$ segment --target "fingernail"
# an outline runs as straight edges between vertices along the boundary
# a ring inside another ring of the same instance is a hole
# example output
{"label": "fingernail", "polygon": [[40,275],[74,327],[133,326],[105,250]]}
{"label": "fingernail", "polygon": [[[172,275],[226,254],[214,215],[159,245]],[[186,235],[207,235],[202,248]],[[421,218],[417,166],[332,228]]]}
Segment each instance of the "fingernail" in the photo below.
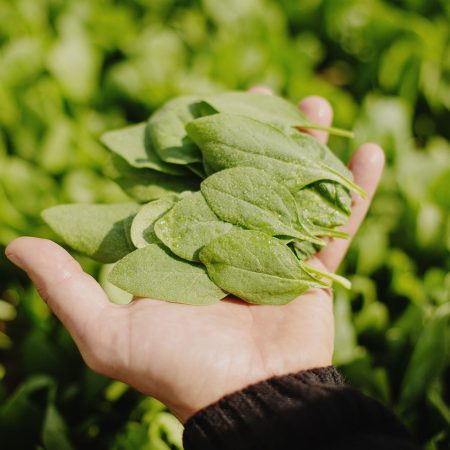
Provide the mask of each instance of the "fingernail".
{"label": "fingernail", "polygon": [[20,268],[23,269],[23,265],[19,257],[16,255],[12,253],[5,253],[5,256],[14,264]]}

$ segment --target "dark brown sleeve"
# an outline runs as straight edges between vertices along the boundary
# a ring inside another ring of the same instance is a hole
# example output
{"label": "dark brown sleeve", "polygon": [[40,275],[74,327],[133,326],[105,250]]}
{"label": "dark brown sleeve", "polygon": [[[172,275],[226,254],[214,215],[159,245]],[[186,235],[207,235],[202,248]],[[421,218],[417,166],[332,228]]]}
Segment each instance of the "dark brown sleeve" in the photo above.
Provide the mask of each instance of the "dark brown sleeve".
{"label": "dark brown sleeve", "polygon": [[186,424],[184,435],[185,450],[285,450],[290,449],[341,450],[415,450],[419,449],[405,428],[396,417],[378,402],[345,385],[342,377],[336,369],[331,366],[273,378],[250,386],[241,391],[228,395],[216,403],[203,409],[190,418]]}

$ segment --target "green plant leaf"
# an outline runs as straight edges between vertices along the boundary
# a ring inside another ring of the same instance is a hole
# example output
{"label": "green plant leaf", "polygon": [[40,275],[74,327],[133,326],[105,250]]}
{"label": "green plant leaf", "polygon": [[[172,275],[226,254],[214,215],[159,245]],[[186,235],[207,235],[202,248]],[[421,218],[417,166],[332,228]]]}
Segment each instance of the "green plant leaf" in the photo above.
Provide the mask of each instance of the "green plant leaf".
{"label": "green plant leaf", "polygon": [[348,220],[348,215],[343,212],[340,208],[327,197],[322,195],[316,190],[312,188],[305,188],[298,191],[293,194],[296,202],[299,214],[302,220],[311,225],[312,228],[316,230],[324,230],[335,228],[333,227],[344,225]]}
{"label": "green plant leaf", "polygon": [[115,265],[109,276],[109,280],[118,287],[136,296],[152,298],[172,302],[196,305],[206,305],[216,302],[227,295],[209,279],[203,266],[182,260],[174,255],[167,249],[157,244],[151,244],[129,254]]}
{"label": "green plant leaf", "polygon": [[319,129],[328,131],[332,134],[351,137],[352,133],[345,130],[342,130],[331,127],[325,127],[312,123],[303,112],[290,102],[276,95],[269,95],[251,92],[233,91],[221,93],[206,97],[203,101],[208,104],[218,112],[245,116],[274,126],[289,134],[297,134],[296,128],[305,129]]}
{"label": "green plant leaf", "polygon": [[166,196],[150,202],[144,205],[139,211],[134,218],[131,227],[131,240],[136,248],[141,248],[151,243],[157,243],[159,240],[154,231],[154,224],[158,219],[173,207],[177,200],[176,196]]}
{"label": "green plant leaf", "polygon": [[[353,174],[343,162],[325,145],[321,143],[316,139],[311,140],[310,136],[301,133],[297,133],[291,136],[304,151],[308,152],[309,157],[317,161],[320,161],[337,172],[348,179],[353,181]],[[330,200],[344,212],[350,215],[352,198],[348,188],[334,181],[321,181],[313,184],[311,187]]]}
{"label": "green plant leaf", "polygon": [[273,236],[287,236],[300,240],[308,240],[321,245],[321,241],[314,237],[299,220],[295,199],[286,187],[276,181],[263,170],[247,167],[236,167],[229,169],[225,169],[210,176],[201,183],[201,191],[209,206],[220,219],[245,228],[262,231]]}
{"label": "green plant leaf", "polygon": [[307,259],[318,251],[319,251],[321,247],[316,245],[309,241],[302,241],[300,242],[289,242],[289,246],[300,261],[306,260]]}
{"label": "green plant leaf", "polygon": [[47,450],[73,450],[74,447],[71,444],[68,437],[67,425],[65,423],[63,418],[56,408],[54,403],[49,403],[45,415],[45,417],[42,429],[42,440]]}
{"label": "green plant leaf", "polygon": [[286,245],[280,240],[258,231],[235,229],[228,233],[213,240],[200,251],[200,260],[206,267],[210,278],[221,288],[250,303],[263,304],[286,304],[313,287],[321,287],[329,285],[309,275],[302,267],[300,262]]}
{"label": "green plant leaf", "polygon": [[207,165],[217,171],[238,166],[250,166],[265,170],[294,192],[315,182],[323,180],[335,181],[364,195],[364,191],[343,175],[323,162],[311,158],[309,146],[316,146],[314,137],[305,135],[300,143],[272,126],[247,117],[221,113],[200,118],[188,123],[186,127],[188,134],[200,148]]}
{"label": "green plant leaf", "polygon": [[116,155],[112,155],[110,162],[106,170],[106,174],[112,179],[131,197],[139,202],[145,203],[168,194],[176,194],[185,191],[193,190],[194,191],[199,189],[200,179],[193,175],[182,177],[166,174],[149,169],[137,169],[132,167],[122,158]]}
{"label": "green plant leaf", "polygon": [[405,372],[401,387],[398,407],[400,411],[404,412],[409,410],[418,400],[424,396],[431,385],[444,369],[445,365],[445,360],[442,356],[447,354],[448,348],[448,343],[445,335],[448,330],[450,318],[450,305],[447,303],[436,309],[425,324],[415,344],[413,352]]}
{"label": "green plant leaf", "polygon": [[185,124],[193,120],[196,116],[195,103],[199,100],[195,97],[191,96],[182,96],[174,99],[166,103],[151,116],[148,122],[148,131],[151,142],[158,156],[164,161],[168,163],[182,165],[201,162],[201,154],[197,146],[188,137],[185,130]]}
{"label": "green plant leaf", "polygon": [[42,216],[49,226],[70,246],[74,249],[85,254],[98,261],[105,263],[111,263],[117,261],[134,249],[129,243],[123,223],[135,215],[139,209],[139,205],[132,203],[119,203],[110,205],[96,204],[71,204],[55,206],[43,211]]}
{"label": "green plant leaf", "polygon": [[351,209],[352,199],[351,194],[347,187],[344,186],[333,181],[320,181],[310,186],[310,188],[315,190],[324,197],[331,203],[341,210],[342,212],[348,216],[351,214]]}
{"label": "green plant leaf", "polygon": [[296,133],[290,136],[301,148],[305,155],[315,160],[320,161],[337,172],[348,179],[353,180],[353,174],[348,168],[334,153],[328,146],[320,142],[316,139],[305,133]]}
{"label": "green plant leaf", "polygon": [[126,160],[132,167],[139,168],[148,168],[156,171],[173,175],[186,175],[188,172],[183,168],[172,164],[168,164],[162,161],[155,152],[148,136],[146,123],[138,123],[140,124],[125,127],[115,130],[109,131],[103,134],[100,139],[105,146],[118,155]]}
{"label": "green plant leaf", "polygon": [[229,223],[221,221],[210,208],[206,202],[201,192],[197,192],[181,200],[167,213],[160,218],[154,225],[154,231],[159,239],[176,255],[186,260],[199,262],[198,253],[202,247],[213,239],[231,230],[233,226]]}

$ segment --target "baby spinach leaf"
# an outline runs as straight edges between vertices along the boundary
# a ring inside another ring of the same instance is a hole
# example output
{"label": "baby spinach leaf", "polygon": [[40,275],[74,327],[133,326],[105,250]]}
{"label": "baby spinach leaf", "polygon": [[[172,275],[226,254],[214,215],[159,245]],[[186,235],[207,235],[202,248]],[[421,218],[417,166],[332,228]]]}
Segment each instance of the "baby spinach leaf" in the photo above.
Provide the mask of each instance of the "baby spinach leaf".
{"label": "baby spinach leaf", "polygon": [[132,203],[120,203],[111,205],[93,204],[69,204],[52,207],[42,212],[42,217],[55,232],[70,246],[74,249],[85,254],[98,261],[105,263],[111,263],[117,261],[134,249],[129,243],[124,225],[125,222],[129,223],[129,218],[134,216],[139,209],[139,205]]}
{"label": "baby spinach leaf", "polygon": [[148,203],[142,207],[133,219],[131,227],[131,240],[136,248],[141,248],[151,243],[157,243],[159,240],[154,231],[154,224],[159,218],[173,207],[177,200],[176,196],[170,196],[168,195]]}
{"label": "baby spinach leaf", "polygon": [[306,260],[321,248],[308,241],[302,241],[300,242],[295,242],[289,243],[289,246],[300,261]]}
{"label": "baby spinach leaf", "polygon": [[195,97],[189,96],[182,96],[170,101],[166,103],[151,116],[148,122],[148,131],[151,142],[158,156],[164,161],[168,163],[182,165],[201,162],[201,154],[197,146],[188,137],[185,130],[185,124],[193,120],[196,116],[195,103],[199,100]]}
{"label": "baby spinach leaf", "polygon": [[[364,191],[349,179],[323,162],[312,159],[297,141],[272,126],[247,117],[221,113],[194,120],[185,126],[190,137],[201,148],[204,159],[215,171],[238,166],[250,166],[265,170],[286,186],[293,192],[317,181],[324,180],[335,181],[364,195]],[[314,145],[314,138],[310,137],[310,145]],[[305,139],[302,146],[309,145]]]}
{"label": "baby spinach leaf", "polygon": [[115,265],[109,276],[109,281],[118,287],[136,296],[146,297],[173,302],[194,305],[205,305],[213,303],[225,297],[227,294],[214,284],[209,278],[203,266],[184,261],[174,255],[167,249],[157,244],[151,244],[129,254]]}
{"label": "baby spinach leaf", "polygon": [[309,186],[314,190],[324,197],[331,203],[341,210],[345,215],[349,216],[351,213],[351,209],[352,199],[350,191],[345,187],[333,181],[321,181]]}
{"label": "baby spinach leaf", "polygon": [[189,190],[198,190],[200,180],[194,176],[179,177],[166,174],[149,169],[139,169],[131,167],[123,158],[113,154],[105,173],[112,179],[131,197],[139,202],[147,202],[155,199],[167,194],[174,194]]}
{"label": "baby spinach leaf", "polygon": [[300,151],[312,159],[320,161],[337,172],[348,179],[353,180],[353,174],[348,168],[328,147],[309,135],[304,133],[297,133],[291,136],[300,148]]}
{"label": "baby spinach leaf", "polygon": [[119,129],[106,132],[100,138],[103,144],[113,152],[126,160],[132,167],[139,168],[149,168],[161,172],[174,175],[184,175],[188,172],[184,168],[165,163],[157,156],[151,146],[146,130],[147,126],[145,122],[140,124],[129,126]]}
{"label": "baby spinach leaf", "polygon": [[191,261],[199,261],[198,254],[199,250],[206,244],[213,239],[229,231],[233,226],[229,223],[223,222],[215,215],[206,202],[201,192],[197,192],[179,201],[169,212],[164,215],[155,223],[154,230],[157,236],[173,253],[182,258]]}
{"label": "baby spinach leaf", "polygon": [[333,202],[326,196],[321,195],[318,191],[312,188],[308,187],[295,192],[293,195],[295,199],[300,217],[306,223],[311,224],[313,230],[322,229],[331,229],[337,226],[344,225],[348,220],[348,215],[342,211],[340,207]]}
{"label": "baby spinach leaf", "polygon": [[321,242],[310,233],[307,228],[303,226],[299,219],[296,202],[294,198],[287,188],[276,181],[268,174],[262,170],[249,167],[235,167],[221,171],[210,176],[201,183],[201,191],[213,212],[221,219],[244,228],[262,231],[273,236],[289,236],[299,240],[308,240],[320,244]]}
{"label": "baby spinach leaf", "polygon": [[[353,174],[329,148],[315,139],[311,140],[311,137],[302,133],[298,133],[292,136],[302,150],[307,153],[312,159],[319,160],[339,173],[350,180],[353,180]],[[352,199],[349,190],[345,187],[333,181],[321,181],[314,184],[312,187],[330,200],[344,212],[350,215],[351,211],[351,203]]]}
{"label": "baby spinach leaf", "polygon": [[301,263],[283,242],[262,232],[236,228],[228,233],[213,240],[202,248],[200,252],[200,260],[206,267],[210,278],[221,288],[250,303],[263,304],[284,304],[290,302],[310,288],[327,286],[328,284],[318,280],[304,270]]}
{"label": "baby spinach leaf", "polygon": [[207,103],[218,112],[223,113],[227,113],[245,116],[274,126],[289,134],[296,134],[295,128],[306,129],[319,129],[328,131],[332,134],[351,137],[352,133],[347,131],[331,127],[325,127],[312,123],[303,112],[290,102],[278,96],[249,92],[230,91],[217,94],[206,97],[204,102]]}

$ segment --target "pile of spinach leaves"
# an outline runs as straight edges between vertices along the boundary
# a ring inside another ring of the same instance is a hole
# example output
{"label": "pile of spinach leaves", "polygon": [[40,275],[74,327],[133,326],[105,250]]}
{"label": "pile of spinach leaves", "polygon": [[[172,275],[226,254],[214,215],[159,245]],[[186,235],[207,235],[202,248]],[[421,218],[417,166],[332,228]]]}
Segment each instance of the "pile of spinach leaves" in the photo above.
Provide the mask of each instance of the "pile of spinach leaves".
{"label": "pile of spinach leaves", "polygon": [[[210,304],[232,294],[250,303],[261,304],[286,304],[312,287],[329,287],[332,280],[347,285],[347,280],[309,267],[305,260],[324,246],[323,236],[346,238],[345,234],[335,228],[346,223],[350,213],[351,191],[364,195],[364,191],[353,182],[351,173],[329,148],[301,130],[320,127],[312,123],[293,105],[280,97],[248,92],[226,92],[207,97],[183,96],[169,101],[153,114],[148,121],[105,133],[101,140],[111,152],[109,174],[135,202],[110,204],[71,204],[52,207],[43,212],[44,220],[73,248],[102,263],[116,263],[109,276],[111,283],[133,295],[195,305]],[[329,128],[330,133],[345,135],[346,131]]]}

